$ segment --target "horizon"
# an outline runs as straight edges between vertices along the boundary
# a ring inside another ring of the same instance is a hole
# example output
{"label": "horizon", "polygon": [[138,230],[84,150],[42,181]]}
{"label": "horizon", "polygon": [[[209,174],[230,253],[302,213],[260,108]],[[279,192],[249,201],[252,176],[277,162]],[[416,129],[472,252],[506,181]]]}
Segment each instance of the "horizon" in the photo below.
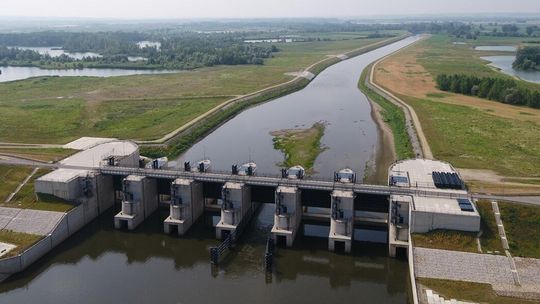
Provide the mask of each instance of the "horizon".
{"label": "horizon", "polygon": [[[533,0],[516,0],[510,3],[504,0],[477,0],[472,3],[466,0],[443,0],[439,1],[421,0],[389,0],[383,3],[368,3],[364,0],[336,0],[331,2],[318,0],[277,0],[272,3],[243,0],[231,0],[224,3],[218,0],[210,0],[197,2],[190,0],[175,1],[171,0],[156,0],[152,2],[120,0],[112,2],[104,0],[95,0],[91,2],[80,1],[51,0],[44,3],[37,0],[25,0],[17,2],[10,3],[9,7],[4,7],[0,13],[0,18],[35,18],[58,19],[94,19],[135,20],[182,20],[221,19],[269,19],[312,18],[318,19],[377,18],[401,18],[437,16],[442,17],[491,16],[532,16],[540,14],[540,2]],[[60,6],[62,14],[58,13]]]}

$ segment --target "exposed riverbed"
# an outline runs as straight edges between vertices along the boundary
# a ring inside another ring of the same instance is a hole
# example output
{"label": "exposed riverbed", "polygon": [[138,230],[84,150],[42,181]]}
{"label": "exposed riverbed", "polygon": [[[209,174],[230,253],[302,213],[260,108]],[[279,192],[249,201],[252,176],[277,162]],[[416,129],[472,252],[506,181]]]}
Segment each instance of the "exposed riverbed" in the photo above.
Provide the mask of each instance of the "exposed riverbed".
{"label": "exposed riverbed", "polygon": [[282,152],[274,149],[272,131],[287,129],[303,129],[308,128],[318,121],[326,121],[327,125],[320,144],[326,148],[316,159],[313,168],[316,175],[329,178],[333,177],[333,172],[345,167],[349,167],[356,171],[359,177],[364,176],[365,165],[375,158],[375,154],[378,142],[378,129],[371,115],[371,107],[366,97],[358,88],[358,80],[363,69],[372,62],[418,40],[419,36],[409,38],[339,63],[328,68],[321,73],[305,88],[299,91],[247,110],[224,124],[192,147],[177,160],[180,165],[184,161],[195,161],[206,157],[211,159],[215,170],[230,170],[231,164],[241,164],[251,160],[257,163],[258,172],[269,174],[279,174],[284,157]]}
{"label": "exposed riverbed", "polygon": [[[168,209],[162,209],[149,218],[134,232],[126,232],[113,229],[113,216],[119,210],[111,210],[73,236],[25,271],[0,284],[0,303],[235,303],[345,303],[357,301],[364,303],[407,303],[409,289],[407,261],[387,257],[386,230],[355,229],[355,239],[372,243],[354,242],[352,255],[330,253],[327,249],[328,225],[305,222],[293,249],[278,249],[275,259],[275,269],[271,276],[265,276],[262,265],[265,243],[273,222],[274,205],[264,204],[242,237],[240,244],[219,269],[212,269],[209,260],[209,247],[215,245],[215,217],[207,213],[183,239],[163,234],[163,221],[168,214]],[[360,73],[369,63],[417,40],[415,36],[340,63],[327,69],[303,90],[245,111],[226,123],[189,150],[181,159],[198,159],[208,155],[213,161],[214,168],[229,170],[232,163],[243,163],[251,158],[258,163],[258,172],[278,174],[284,154],[274,149],[271,131],[287,129],[305,129],[320,121],[329,122],[320,143],[328,148],[319,155],[314,166],[319,175],[331,177],[334,170],[344,167],[352,167],[362,177],[367,161],[374,159],[379,134],[368,100],[357,88]]]}

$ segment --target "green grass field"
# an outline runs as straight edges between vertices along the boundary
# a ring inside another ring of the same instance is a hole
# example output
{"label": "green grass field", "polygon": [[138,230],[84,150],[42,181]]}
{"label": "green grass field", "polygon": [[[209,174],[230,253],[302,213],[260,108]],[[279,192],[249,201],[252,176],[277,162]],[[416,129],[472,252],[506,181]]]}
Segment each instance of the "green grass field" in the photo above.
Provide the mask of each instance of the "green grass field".
{"label": "green grass field", "polygon": [[524,205],[512,203],[498,202],[501,215],[501,219],[504,225],[512,255],[517,256],[525,257],[540,258],[540,206]]}
{"label": "green grass field", "polygon": [[491,202],[487,201],[478,201],[476,204],[481,217],[481,228],[482,234],[480,240],[483,252],[487,252],[489,251],[493,252],[497,251],[502,254],[504,252],[496,223],[494,212],[493,213]]}
{"label": "green grass field", "polygon": [[436,249],[460,251],[478,253],[476,241],[477,233],[471,233],[458,231],[442,230],[435,230],[422,234],[412,234],[413,243],[415,247],[420,247]]}
{"label": "green grass field", "polygon": [[[6,207],[41,210],[64,212],[68,211],[74,207],[74,204],[65,201],[52,195],[42,194],[36,194],[34,190],[34,180],[44,175],[51,171],[44,169],[40,169],[20,190],[9,203],[0,202],[0,206]],[[16,171],[17,171],[25,167],[11,167]],[[13,188],[12,192],[16,188]]]}
{"label": "green grass field", "polygon": [[61,148],[36,148],[32,147],[18,148],[6,148],[0,147],[0,153],[7,154],[20,157],[34,159],[47,162],[50,161],[56,162],[64,158],[77,152],[76,150],[65,149]]}
{"label": "green grass field", "polygon": [[17,255],[26,249],[40,240],[42,236],[30,234],[14,232],[15,231],[8,230],[2,229],[4,230],[0,230],[0,242],[4,242],[10,244],[18,246],[2,257],[12,257]]}
{"label": "green grass field", "polygon": [[418,278],[417,282],[433,290],[438,294],[442,296],[447,300],[451,299],[455,299],[463,301],[472,301],[476,303],[505,304],[528,303],[539,303],[537,302],[531,302],[520,299],[498,296],[493,290],[490,284],[486,284],[458,281],[442,280],[438,279]]}
{"label": "green grass field", "polygon": [[400,96],[414,108],[421,121],[423,130],[427,137],[434,155],[439,159],[447,161],[460,168],[485,169],[490,169],[508,176],[537,176],[540,171],[540,127],[537,123],[502,118],[492,115],[483,111],[466,106],[455,105],[433,101],[428,99],[420,99],[404,96]]}
{"label": "green grass field", "polygon": [[32,171],[32,168],[28,167],[20,166],[16,166],[0,165],[0,203],[5,201],[5,200],[18,186]]}
{"label": "green grass field", "polygon": [[[481,36],[476,40],[468,40],[466,45],[456,45],[452,43],[457,39],[443,35],[435,35],[430,38],[420,43],[419,46],[425,50],[417,61],[435,77],[440,74],[464,74],[475,75],[479,77],[493,77],[510,78],[512,77],[497,71],[487,65],[487,62],[479,57],[494,55],[511,55],[514,53],[504,52],[497,52],[479,51],[473,50],[474,46],[497,45],[519,45],[526,40],[535,40],[540,41],[540,38],[506,37],[497,37]],[[520,84],[531,89],[540,89],[540,84],[520,81]]]}
{"label": "green grass field", "polygon": [[279,44],[281,51],[273,58],[266,60],[263,66],[248,65],[234,66],[220,66],[173,74],[151,75],[140,75],[104,78],[90,77],[43,77],[0,84],[0,141],[6,141],[36,143],[64,143],[81,136],[109,136],[134,139],[155,139],[179,127],[186,122],[232,96],[241,95],[293,79],[284,73],[300,70],[332,54],[337,55],[384,39],[352,39],[333,41],[322,41]]}

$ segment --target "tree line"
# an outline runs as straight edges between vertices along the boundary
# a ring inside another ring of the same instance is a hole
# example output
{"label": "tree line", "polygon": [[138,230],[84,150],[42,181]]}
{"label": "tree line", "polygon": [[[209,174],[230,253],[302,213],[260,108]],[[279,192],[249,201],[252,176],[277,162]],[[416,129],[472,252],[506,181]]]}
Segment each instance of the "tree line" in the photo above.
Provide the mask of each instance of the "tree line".
{"label": "tree line", "polygon": [[443,91],[448,91],[492,100],[508,104],[526,106],[534,108],[540,108],[540,91],[536,90],[531,90],[527,88],[520,86],[515,80],[507,78],[478,77],[469,75],[461,74],[449,75],[441,74],[436,77],[436,82],[439,89]]}
{"label": "tree line", "polygon": [[525,46],[518,50],[516,55],[516,59],[513,63],[513,68],[523,70],[533,70],[540,69],[540,47],[534,46],[536,47]]}
{"label": "tree line", "polygon": [[[275,45],[256,45],[243,42],[245,34],[233,33],[218,33],[208,34],[189,32],[174,35],[154,36],[149,34],[117,32],[84,33],[60,32],[39,32],[33,33],[0,34],[0,53],[0,65],[29,65],[48,66],[58,64],[74,63],[86,66],[119,66],[126,65],[151,68],[186,69],[218,65],[257,64],[263,64],[265,59],[272,57],[274,53],[279,51]],[[53,57],[30,50],[5,47],[7,46],[57,46],[68,52],[92,52],[99,53],[102,57],[86,57],[80,60],[64,55]],[[140,47],[137,43],[145,39],[159,42],[160,47],[152,46]],[[135,63],[129,62],[128,56],[142,57],[146,60]]]}

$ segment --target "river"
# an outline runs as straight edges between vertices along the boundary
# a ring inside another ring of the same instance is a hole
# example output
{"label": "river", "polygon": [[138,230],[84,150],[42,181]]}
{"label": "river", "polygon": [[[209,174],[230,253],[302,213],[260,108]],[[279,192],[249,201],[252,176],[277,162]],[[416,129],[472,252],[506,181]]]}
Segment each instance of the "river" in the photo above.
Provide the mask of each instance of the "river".
{"label": "river", "polygon": [[358,90],[358,80],[363,69],[372,62],[405,46],[419,39],[418,37],[410,37],[406,39],[365,54],[343,61],[328,68],[320,74],[305,88],[299,91],[245,111],[224,124],[191,148],[178,158],[178,167],[186,160],[193,161],[208,158],[212,160],[213,170],[230,170],[232,164],[242,164],[252,159],[257,165],[258,172],[268,174],[280,174],[280,164],[284,158],[283,154],[273,148],[272,131],[295,128],[310,128],[315,122],[324,121],[328,123],[321,143],[326,148],[316,160],[314,165],[315,175],[332,179],[333,172],[346,167],[353,169],[362,178],[367,164],[374,159],[378,141],[378,129],[371,116],[371,107],[366,97]]}
{"label": "river", "polygon": [[[163,223],[169,209],[161,209],[148,219],[134,233],[113,229],[113,217],[119,206],[95,220],[26,270],[0,284],[0,303],[180,303],[300,303],[407,303],[409,297],[408,266],[406,261],[387,257],[387,244],[360,242],[353,242],[353,254],[338,254],[327,251],[328,227],[317,225],[304,225],[292,249],[279,248],[275,258],[275,269],[271,275],[266,275],[262,266],[265,242],[272,225],[274,209],[273,204],[263,204],[242,237],[236,250],[216,270],[209,263],[209,247],[216,244],[215,231],[216,216],[205,214],[183,238],[163,234]],[[284,157],[272,147],[269,131],[298,126],[310,126],[313,122],[324,120],[330,123],[322,142],[330,148],[317,159],[316,168],[321,174],[328,174],[336,168],[349,165],[362,174],[366,162],[372,158],[378,135],[377,128],[370,115],[370,105],[356,87],[361,70],[371,62],[417,40],[416,36],[404,40],[335,65],[324,71],[304,90],[245,111],[219,128],[185,154],[192,159],[203,155],[204,146],[216,165],[228,170],[228,164],[249,159],[249,151],[264,171],[277,173],[277,164]]]}
{"label": "river", "polygon": [[132,69],[110,68],[94,68],[72,69],[43,69],[36,67],[23,67],[7,66],[1,67],[0,65],[0,83],[10,81],[26,79],[31,77],[46,76],[81,76],[104,77],[121,76],[145,74],[152,74],[175,73],[182,72],[175,70],[166,70],[144,69]]}

